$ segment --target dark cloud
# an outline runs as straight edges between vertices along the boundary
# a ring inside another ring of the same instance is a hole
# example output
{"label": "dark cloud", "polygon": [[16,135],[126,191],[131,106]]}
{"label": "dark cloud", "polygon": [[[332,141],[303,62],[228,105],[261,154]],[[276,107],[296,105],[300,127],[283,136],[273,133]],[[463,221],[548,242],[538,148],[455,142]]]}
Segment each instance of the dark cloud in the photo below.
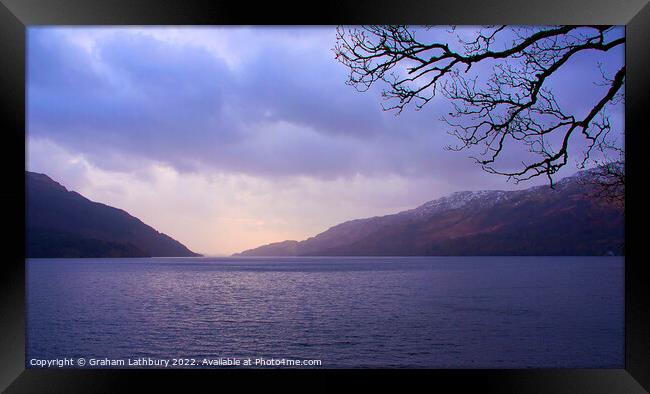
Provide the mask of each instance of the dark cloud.
{"label": "dark cloud", "polygon": [[[323,178],[346,176],[394,174],[413,177],[434,175],[451,179],[460,171],[471,171],[473,164],[463,155],[443,151],[442,146],[453,142],[437,119],[447,110],[443,101],[434,101],[432,106],[421,112],[406,111],[399,117],[380,111],[378,92],[358,93],[345,84],[346,70],[334,60],[331,50],[334,38],[333,29],[267,29],[237,36],[244,48],[238,61],[230,63],[199,44],[181,44],[155,38],[142,29],[117,28],[95,38],[91,51],[70,39],[71,34],[84,36],[84,29],[62,32],[55,28],[30,28],[28,38],[28,115],[30,136],[45,138],[83,155],[92,163],[106,169],[121,171],[140,164],[139,160],[147,159],[165,163],[181,171],[212,169],[268,176],[301,175]],[[206,38],[223,39],[219,34],[205,30]],[[567,94],[574,101],[580,101],[579,93],[574,97]]]}

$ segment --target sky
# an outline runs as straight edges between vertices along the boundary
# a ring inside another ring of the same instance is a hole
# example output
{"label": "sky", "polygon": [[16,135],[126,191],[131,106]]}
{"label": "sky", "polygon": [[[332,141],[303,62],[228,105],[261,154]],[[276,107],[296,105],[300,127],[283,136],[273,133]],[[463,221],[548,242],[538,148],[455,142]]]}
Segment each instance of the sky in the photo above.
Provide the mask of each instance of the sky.
{"label": "sky", "polygon": [[[291,239],[302,240],[346,220],[395,213],[456,191],[492,189],[512,190],[546,182],[543,178],[516,185],[503,177],[484,173],[465,152],[447,151],[443,147],[456,142],[439,118],[452,107],[439,95],[423,111],[406,110],[399,115],[381,110],[380,88],[361,93],[346,85],[347,69],[334,59],[335,27],[32,27],[28,28],[26,169],[47,175],[92,200],[121,208],[188,246],[193,251],[207,255],[227,255],[268,243]],[[602,87],[593,83],[600,79],[599,62],[611,73],[624,62],[623,47],[604,58],[591,54],[575,57],[553,83],[563,88],[557,98],[578,111],[587,107]],[[613,125],[622,127],[623,109],[612,114]],[[576,170],[574,159],[560,175],[568,175]],[[469,34],[477,28],[459,28],[459,34]]]}

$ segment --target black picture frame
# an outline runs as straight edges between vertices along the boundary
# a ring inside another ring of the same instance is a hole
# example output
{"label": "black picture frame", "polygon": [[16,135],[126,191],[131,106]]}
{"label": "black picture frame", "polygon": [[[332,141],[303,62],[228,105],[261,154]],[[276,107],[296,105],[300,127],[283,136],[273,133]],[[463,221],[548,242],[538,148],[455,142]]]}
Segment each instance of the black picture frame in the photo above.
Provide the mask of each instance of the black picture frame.
{"label": "black picture frame", "polygon": [[[645,392],[650,389],[650,308],[647,279],[644,268],[647,259],[643,218],[649,209],[642,196],[646,164],[643,148],[650,142],[646,118],[650,88],[650,77],[647,72],[650,52],[650,7],[647,0],[614,1],[602,0],[547,0],[538,2],[519,0],[445,2],[423,1],[337,1],[308,4],[269,2],[254,3],[198,0],[165,1],[159,0],[0,0],[0,81],[3,184],[0,200],[5,212],[3,243],[6,252],[2,264],[0,312],[2,331],[0,338],[0,388],[9,392],[123,392],[145,383],[186,390],[198,383],[223,391],[225,382],[240,390],[251,384],[277,384],[279,377],[284,384],[301,385],[306,389],[335,385],[376,385],[403,389],[411,385],[424,383],[427,388],[465,388],[504,392],[530,393],[553,392],[628,393]],[[457,24],[626,24],[626,169],[628,180],[626,193],[625,298],[625,368],[597,370],[554,369],[498,370],[231,370],[47,370],[25,369],[25,275],[24,271],[25,137],[25,105],[26,27],[35,25],[159,25],[306,24],[357,24],[362,23]]]}

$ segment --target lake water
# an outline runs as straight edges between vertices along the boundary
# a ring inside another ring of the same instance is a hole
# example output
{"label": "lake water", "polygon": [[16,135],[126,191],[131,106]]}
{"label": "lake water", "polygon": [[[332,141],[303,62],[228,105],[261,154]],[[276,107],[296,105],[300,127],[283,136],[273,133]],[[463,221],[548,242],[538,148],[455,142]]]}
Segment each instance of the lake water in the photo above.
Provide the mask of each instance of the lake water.
{"label": "lake water", "polygon": [[27,261],[27,367],[34,368],[29,359],[138,359],[259,359],[320,360],[322,368],[357,367],[478,368],[566,367],[573,368],[622,368],[624,364],[624,262],[622,257],[445,257],[333,258],[162,258],[140,259],[32,259]]}

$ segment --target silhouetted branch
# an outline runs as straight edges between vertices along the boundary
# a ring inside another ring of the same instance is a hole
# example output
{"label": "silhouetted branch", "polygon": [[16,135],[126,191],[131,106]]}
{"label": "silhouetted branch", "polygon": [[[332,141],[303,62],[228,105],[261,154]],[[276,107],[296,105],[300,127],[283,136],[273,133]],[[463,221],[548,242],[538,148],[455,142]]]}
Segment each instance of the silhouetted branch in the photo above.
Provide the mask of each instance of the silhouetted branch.
{"label": "silhouetted branch", "polygon": [[[625,43],[625,37],[608,39],[606,34],[613,26],[554,26],[542,29],[501,26],[488,27],[476,33],[472,40],[461,40],[461,50],[453,50],[447,42],[424,42],[416,38],[416,31],[404,26],[366,26],[358,28],[339,27],[334,51],[338,60],[350,69],[347,83],[360,91],[367,90],[378,81],[388,87],[381,93],[387,105],[381,105],[386,110],[394,110],[398,114],[411,103],[419,111],[439,92],[450,100],[454,110],[442,119],[451,127],[450,132],[460,143],[447,149],[460,150],[482,145],[479,157],[473,157],[486,172],[504,175],[517,182],[545,175],[553,187],[553,175],[568,162],[570,139],[578,133],[588,142],[580,162],[582,166],[592,159],[592,152],[612,147],[607,141],[611,128],[606,108],[622,100],[625,80],[625,67],[620,68],[611,79],[601,70],[603,77],[602,85],[609,89],[583,117],[564,111],[547,85],[547,80],[577,54],[587,51],[606,52]],[[513,142],[520,145],[539,158],[514,170],[498,169],[496,163],[508,144]],[[492,71],[485,81],[470,73],[473,66],[489,60]],[[508,31],[511,38],[499,38]]]}

